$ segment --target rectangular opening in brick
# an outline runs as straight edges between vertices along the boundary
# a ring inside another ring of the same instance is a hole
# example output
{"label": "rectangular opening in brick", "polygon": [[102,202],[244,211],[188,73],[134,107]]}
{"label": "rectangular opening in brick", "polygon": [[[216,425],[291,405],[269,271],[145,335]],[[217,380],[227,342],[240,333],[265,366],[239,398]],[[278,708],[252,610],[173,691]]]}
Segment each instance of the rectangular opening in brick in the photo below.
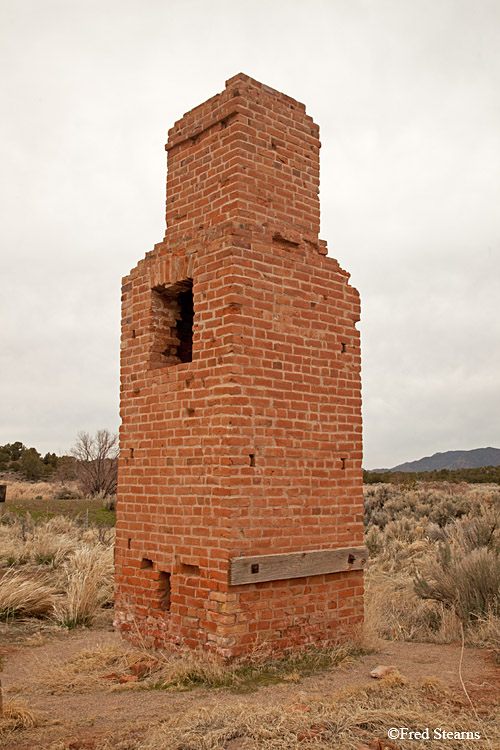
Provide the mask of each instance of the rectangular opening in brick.
{"label": "rectangular opening in brick", "polygon": [[151,367],[164,367],[192,361],[193,321],[194,321],[193,284],[192,279],[186,279],[168,287],[157,287],[152,290],[152,334]]}
{"label": "rectangular opening in brick", "polygon": [[153,568],[153,561],[147,558],[143,558],[141,562],[141,569],[149,569]]}
{"label": "rectangular opening in brick", "polygon": [[170,581],[171,574],[167,572],[161,571],[159,573],[158,587],[159,601],[159,608],[164,611],[170,611],[171,588]]}
{"label": "rectangular opening in brick", "polygon": [[197,565],[181,563],[180,566],[180,572],[185,575],[200,575],[200,569]]}

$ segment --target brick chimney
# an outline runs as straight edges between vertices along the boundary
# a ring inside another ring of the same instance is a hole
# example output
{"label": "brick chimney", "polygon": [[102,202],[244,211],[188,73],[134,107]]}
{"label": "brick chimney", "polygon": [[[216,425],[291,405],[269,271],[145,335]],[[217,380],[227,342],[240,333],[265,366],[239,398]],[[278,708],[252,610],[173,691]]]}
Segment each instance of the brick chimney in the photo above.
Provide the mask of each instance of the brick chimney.
{"label": "brick chimney", "polygon": [[240,73],[227,81],[225,90],[189,112],[169,132],[165,238],[123,280],[120,453],[116,553],[116,623],[129,639],[140,634],[156,646],[171,644],[208,648],[228,657],[243,654],[262,641],[278,652],[315,643],[328,644],[345,637],[362,618],[363,600],[362,445],[359,321],[359,296],[336,261],[327,256],[326,242],[319,240],[319,130],[300,103]]}

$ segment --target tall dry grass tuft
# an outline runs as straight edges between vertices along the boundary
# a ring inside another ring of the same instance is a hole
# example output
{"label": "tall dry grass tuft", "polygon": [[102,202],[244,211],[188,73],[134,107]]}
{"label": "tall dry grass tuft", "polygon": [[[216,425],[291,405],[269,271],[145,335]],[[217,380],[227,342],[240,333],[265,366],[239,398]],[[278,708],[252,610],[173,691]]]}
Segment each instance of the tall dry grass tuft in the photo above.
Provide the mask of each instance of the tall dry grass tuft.
{"label": "tall dry grass tuft", "polygon": [[80,537],[81,533],[81,529],[78,523],[73,519],[61,515],[57,515],[40,524],[45,531],[56,535],[60,535],[76,539]]}
{"label": "tall dry grass tuft", "polygon": [[474,631],[470,634],[469,639],[473,645],[482,646],[486,646],[492,649],[495,653],[497,662],[500,662],[500,618],[490,612],[487,616],[478,618]]}
{"label": "tall dry grass tuft", "polygon": [[25,729],[30,729],[41,725],[45,721],[41,712],[31,709],[22,701],[5,700],[3,704],[3,711],[0,715],[0,737],[4,734],[8,732]]}
{"label": "tall dry grass tuft", "polygon": [[55,605],[55,618],[57,623],[69,628],[75,627],[80,625],[87,626],[91,625],[102,605],[112,600],[113,588],[113,552],[112,548],[99,545],[93,546],[85,545],[75,551],[64,564],[65,582],[65,597]]}
{"label": "tall dry grass tuft", "polygon": [[113,574],[113,552],[114,530],[84,525],[73,520],[59,516],[43,522],[35,523],[29,514],[23,518],[10,516],[0,524],[0,576],[4,568],[4,575],[0,593],[0,618],[24,617],[28,616],[47,617],[55,616],[58,622],[68,627],[91,624],[101,606],[111,601]]}
{"label": "tall dry grass tuft", "polygon": [[0,736],[22,729],[32,729],[40,726],[45,723],[45,716],[40,712],[28,707],[24,701],[16,701],[8,700],[3,702],[3,710],[0,714]]}
{"label": "tall dry grass tuft", "polygon": [[19,559],[19,552],[23,545],[22,538],[20,533],[16,525],[0,525],[0,567],[4,567],[16,564]]}
{"label": "tall dry grass tuft", "polygon": [[27,540],[21,553],[20,562],[28,562],[37,565],[49,565],[53,567],[59,567],[70,554],[74,552],[77,546],[77,539],[66,534],[54,533],[48,528],[41,527],[36,529],[32,536]]}
{"label": "tall dry grass tuft", "polygon": [[23,573],[9,568],[4,574],[0,582],[0,620],[7,620],[14,617],[43,617],[51,614],[57,601],[56,591],[42,580],[32,575],[28,576]]}

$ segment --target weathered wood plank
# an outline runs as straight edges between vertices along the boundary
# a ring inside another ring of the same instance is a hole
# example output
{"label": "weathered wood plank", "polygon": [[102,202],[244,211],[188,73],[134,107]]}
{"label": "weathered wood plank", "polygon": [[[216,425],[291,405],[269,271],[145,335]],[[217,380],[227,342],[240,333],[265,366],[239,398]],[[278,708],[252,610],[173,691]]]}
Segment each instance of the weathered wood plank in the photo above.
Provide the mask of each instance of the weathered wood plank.
{"label": "weathered wood plank", "polygon": [[238,557],[230,559],[229,576],[229,585],[235,585],[285,579],[353,570],[359,570],[363,568],[368,558],[368,550],[364,547],[347,547],[334,549],[243,557]]}

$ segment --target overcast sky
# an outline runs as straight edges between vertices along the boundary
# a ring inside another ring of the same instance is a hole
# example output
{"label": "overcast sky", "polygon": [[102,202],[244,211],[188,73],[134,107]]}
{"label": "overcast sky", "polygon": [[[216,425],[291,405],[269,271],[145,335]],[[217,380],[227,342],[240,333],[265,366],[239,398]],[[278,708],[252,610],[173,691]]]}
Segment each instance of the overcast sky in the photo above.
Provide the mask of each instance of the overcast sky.
{"label": "overcast sky", "polygon": [[185,112],[223,89],[225,80],[241,71],[303,102],[321,129],[321,236],[361,293],[365,468],[389,466],[439,451],[500,445],[500,0],[261,0],[15,0],[0,0],[1,80],[0,87],[1,133],[0,444],[19,440],[42,451],[68,452],[78,430],[118,429],[120,280],[164,235],[166,156],[164,150],[168,129]]}

